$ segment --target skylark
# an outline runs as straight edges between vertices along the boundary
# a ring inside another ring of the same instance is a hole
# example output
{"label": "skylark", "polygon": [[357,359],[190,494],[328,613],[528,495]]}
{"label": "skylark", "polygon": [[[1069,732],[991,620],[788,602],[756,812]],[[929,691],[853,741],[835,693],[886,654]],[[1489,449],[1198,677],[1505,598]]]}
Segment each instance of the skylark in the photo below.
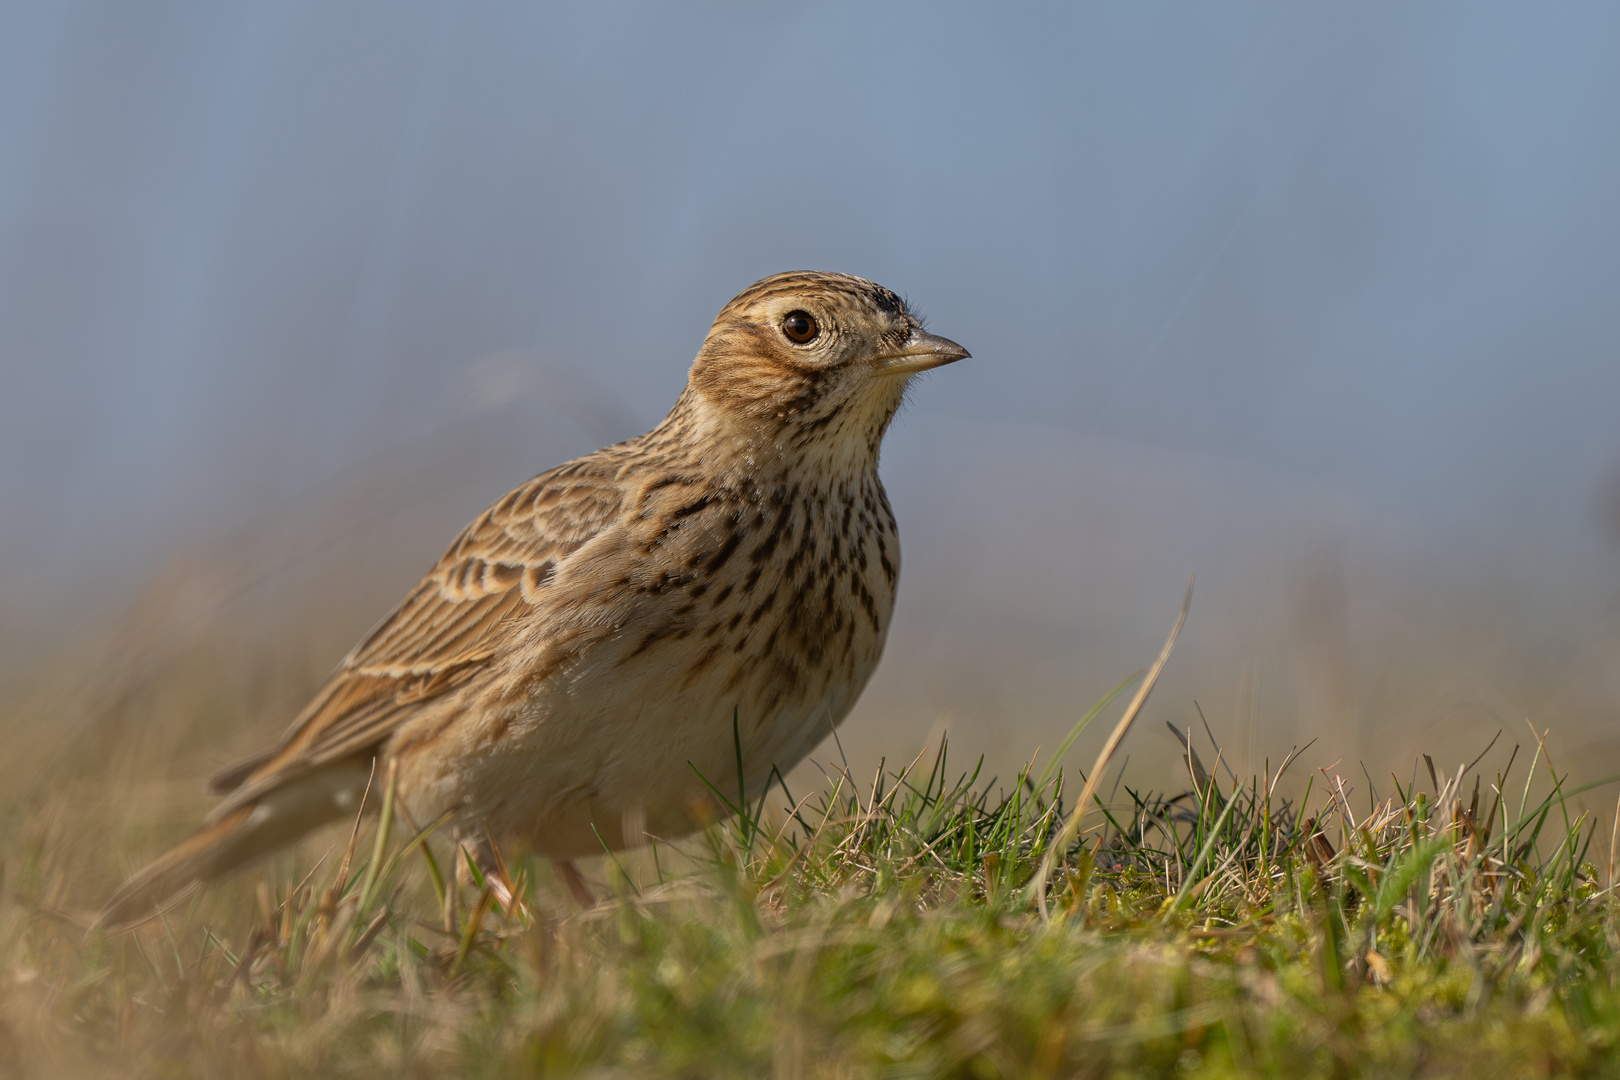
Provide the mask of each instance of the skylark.
{"label": "skylark", "polygon": [[889,625],[900,566],[896,523],[878,473],[880,443],[914,374],[970,355],[952,341],[927,333],[900,297],[873,282],[840,274],[794,271],[758,281],[721,309],[691,367],[686,388],[664,420],[648,433],[557,467],[523,484],[477,518],[400,604],[357,644],[276,745],[215,777],[211,789],[226,796],[201,829],[130,879],[104,908],[101,923],[126,922],[194,882],[210,880],[358,808],[379,765],[397,767],[397,796],[418,823],[450,813],[465,829],[520,842],[564,865],[574,857],[692,831],[692,806],[708,797],[699,774],[720,786],[738,781],[733,723],[741,740],[745,791],[753,794],[798,762],[846,716],[877,665]]}

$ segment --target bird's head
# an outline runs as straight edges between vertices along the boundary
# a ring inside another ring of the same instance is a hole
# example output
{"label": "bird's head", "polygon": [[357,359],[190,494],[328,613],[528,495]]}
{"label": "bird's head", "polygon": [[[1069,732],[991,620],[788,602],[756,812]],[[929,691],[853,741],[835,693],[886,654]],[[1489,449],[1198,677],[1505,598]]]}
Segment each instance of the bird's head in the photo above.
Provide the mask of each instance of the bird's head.
{"label": "bird's head", "polygon": [[864,279],[836,273],[789,272],[762,279],[734,298],[719,313],[693,365],[688,390],[727,422],[756,429],[787,446],[848,441],[869,444],[872,454],[901,401],[911,375],[970,356],[953,341],[925,332],[919,319],[894,292]]}

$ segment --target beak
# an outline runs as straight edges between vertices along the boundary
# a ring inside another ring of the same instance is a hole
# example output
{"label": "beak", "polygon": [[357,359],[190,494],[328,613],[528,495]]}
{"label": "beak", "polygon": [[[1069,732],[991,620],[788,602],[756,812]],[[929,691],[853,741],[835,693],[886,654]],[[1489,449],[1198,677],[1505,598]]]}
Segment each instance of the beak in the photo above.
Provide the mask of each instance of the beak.
{"label": "beak", "polygon": [[948,339],[927,333],[916,327],[911,333],[902,347],[896,352],[879,356],[872,361],[878,373],[883,375],[910,374],[937,367],[970,357],[970,353],[963,347]]}

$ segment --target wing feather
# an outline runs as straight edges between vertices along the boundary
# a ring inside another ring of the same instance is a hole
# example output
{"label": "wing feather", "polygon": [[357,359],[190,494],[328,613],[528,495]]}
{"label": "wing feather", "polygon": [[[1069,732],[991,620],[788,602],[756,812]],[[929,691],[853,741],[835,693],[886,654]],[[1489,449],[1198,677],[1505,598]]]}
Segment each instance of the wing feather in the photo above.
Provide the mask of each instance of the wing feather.
{"label": "wing feather", "polygon": [[425,704],[477,678],[512,638],[514,629],[534,615],[559,564],[619,516],[623,499],[616,473],[592,456],[540,475],[511,491],[467,527],[409,595],[356,645],[274,748],[220,773],[210,786],[232,796],[215,811],[216,818],[311,769],[343,757],[374,750]]}

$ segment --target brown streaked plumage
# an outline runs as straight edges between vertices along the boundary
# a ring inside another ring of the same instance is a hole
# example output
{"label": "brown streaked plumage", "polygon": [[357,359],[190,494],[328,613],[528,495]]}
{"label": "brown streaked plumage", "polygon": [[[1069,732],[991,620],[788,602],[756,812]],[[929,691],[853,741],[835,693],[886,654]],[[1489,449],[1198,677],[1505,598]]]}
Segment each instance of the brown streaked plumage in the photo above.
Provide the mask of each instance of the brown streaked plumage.
{"label": "brown streaked plumage", "polygon": [[797,272],[764,278],[722,308],[691,368],[687,387],[663,422],[646,434],[545,472],[512,491],[473,522],[397,608],[360,641],[275,747],[215,777],[212,788],[225,797],[201,830],[126,882],[101,913],[104,924],[127,921],[195,881],[216,877],[360,806],[375,761],[397,764],[399,797],[419,823],[448,813],[562,861],[600,851],[599,836],[616,846],[690,831],[690,806],[707,795],[693,768],[714,781],[736,778],[733,717],[738,718],[749,792],[795,764],[847,714],[880,658],[894,599],[900,557],[894,518],[877,472],[880,443],[912,373],[967,357],[960,345],[926,333],[899,297],[872,282],[840,274]]}

